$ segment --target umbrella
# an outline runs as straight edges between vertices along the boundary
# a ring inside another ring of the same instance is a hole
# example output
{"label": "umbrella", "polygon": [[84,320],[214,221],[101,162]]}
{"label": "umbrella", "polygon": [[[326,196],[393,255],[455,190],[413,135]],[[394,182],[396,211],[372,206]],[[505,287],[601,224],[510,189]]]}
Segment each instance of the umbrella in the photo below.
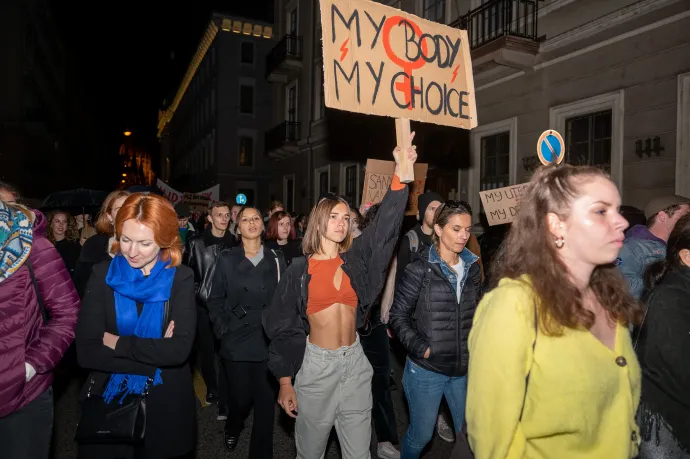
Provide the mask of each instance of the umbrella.
{"label": "umbrella", "polygon": [[150,193],[157,194],[163,196],[164,196],[164,193],[157,187],[153,186],[139,185],[134,185],[126,190],[132,193]]}
{"label": "umbrella", "polygon": [[107,196],[108,192],[80,188],[79,189],[56,192],[51,194],[45,199],[41,208],[43,210],[60,209],[69,210],[79,210],[83,211],[89,209],[99,208]]}

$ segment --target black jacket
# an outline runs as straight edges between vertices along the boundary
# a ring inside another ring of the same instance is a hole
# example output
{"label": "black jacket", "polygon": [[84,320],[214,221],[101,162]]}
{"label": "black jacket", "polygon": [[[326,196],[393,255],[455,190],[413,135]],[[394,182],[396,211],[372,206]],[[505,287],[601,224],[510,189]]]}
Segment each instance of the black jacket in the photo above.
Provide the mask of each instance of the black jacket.
{"label": "black jacket", "polygon": [[183,263],[193,269],[196,297],[200,306],[205,307],[211,292],[211,285],[213,280],[216,263],[218,256],[223,249],[235,247],[235,237],[227,230],[224,236],[221,243],[215,243],[216,238],[212,236],[211,229],[202,234],[193,236],[188,240],[184,255]]}
{"label": "black jacket", "polygon": [[[173,337],[164,339],[139,338],[134,336],[120,337],[114,351],[103,344],[104,331],[119,335],[117,325],[113,290],[105,282],[111,260],[96,264],[86,288],[75,336],[79,366],[92,371],[91,375],[96,381],[94,392],[99,393],[111,372],[153,376],[157,368],[161,368],[163,384],[151,387],[147,400],[147,427],[145,443],[146,457],[157,458],[174,457],[194,449],[196,436],[196,403],[191,372],[188,362],[195,336],[197,313],[194,296],[193,274],[187,266],[177,266],[169,301],[169,317],[175,324]],[[80,448],[80,457],[109,458],[129,457],[130,453],[125,445],[90,445],[86,448]]]}
{"label": "black jacket", "polygon": [[262,326],[262,313],[271,300],[279,280],[285,270],[286,265],[282,253],[264,247],[264,257],[256,267],[245,255],[244,249],[241,245],[221,252],[216,267],[211,292],[207,302],[210,317],[216,335],[221,341],[220,355],[225,359],[232,361],[265,361],[268,356],[268,341]]}
{"label": "black jacket", "polygon": [[[388,269],[400,232],[404,212],[408,199],[408,186],[396,191],[389,190],[383,199],[376,217],[354,241],[349,251],[341,254],[343,260],[342,269],[348,275],[358,299],[357,318],[357,329],[361,328],[364,324],[372,304],[378,300],[387,277]],[[310,278],[306,257],[295,258],[281,280],[269,307],[263,314],[264,328],[270,340],[269,353],[269,368],[276,378],[287,377],[294,377],[301,367],[306,345],[306,338],[309,333],[309,324],[306,312],[306,305]]]}
{"label": "black jacket", "polygon": [[667,273],[659,285],[652,289],[648,297],[647,304],[648,310],[640,334],[637,346],[637,351],[642,370],[642,383],[640,411],[644,421],[641,426],[642,437],[647,441],[656,441],[656,435],[652,435],[655,427],[653,421],[659,422],[660,418],[668,424],[675,437],[674,441],[690,452],[690,364],[687,359],[690,352],[690,305],[687,300],[690,293],[690,268],[684,267],[679,269],[674,269]]}
{"label": "black jacket", "polygon": [[[449,376],[464,376],[467,372],[469,357],[467,342],[475,313],[481,293],[481,271],[475,256],[465,249],[461,255],[465,265],[466,275],[459,302],[454,288],[438,263],[429,262],[430,246],[426,248],[414,256],[413,260],[406,268],[401,280],[397,285],[394,300],[389,317],[389,323],[408,352],[411,360],[426,369]],[[431,349],[429,359],[423,358],[427,348]]]}

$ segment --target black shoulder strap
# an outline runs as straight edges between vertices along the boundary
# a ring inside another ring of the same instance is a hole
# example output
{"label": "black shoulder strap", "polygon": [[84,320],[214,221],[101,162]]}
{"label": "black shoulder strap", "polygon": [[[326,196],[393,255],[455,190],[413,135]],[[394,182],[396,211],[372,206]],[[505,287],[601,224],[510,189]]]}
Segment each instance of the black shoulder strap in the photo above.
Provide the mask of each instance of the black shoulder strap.
{"label": "black shoulder strap", "polygon": [[170,309],[169,300],[166,300],[164,306],[164,313],[163,324],[164,324],[163,328],[163,332],[164,334],[170,322],[171,318],[171,314]]}
{"label": "black shoulder strap", "polygon": [[40,291],[37,281],[30,259],[26,259],[26,263],[29,270],[32,282],[34,288],[44,324],[48,323],[48,315]]}

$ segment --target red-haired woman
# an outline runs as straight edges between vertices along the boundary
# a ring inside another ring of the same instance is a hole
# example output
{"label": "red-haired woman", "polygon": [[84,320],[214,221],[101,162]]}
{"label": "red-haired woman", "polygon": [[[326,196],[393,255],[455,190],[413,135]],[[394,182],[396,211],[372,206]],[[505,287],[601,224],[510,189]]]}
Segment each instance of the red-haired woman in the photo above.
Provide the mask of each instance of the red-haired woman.
{"label": "red-haired woman", "polygon": [[157,195],[134,194],[128,198],[118,212],[115,227],[116,241],[112,248],[114,257],[95,266],[86,289],[76,334],[78,357],[82,367],[94,370],[86,383],[92,394],[102,395],[106,403],[117,403],[125,394],[141,394],[150,383],[147,399],[147,421],[144,443],[135,445],[116,444],[100,445],[81,445],[80,457],[116,458],[129,457],[163,458],[182,457],[193,453],[196,433],[195,399],[188,360],[194,339],[197,315],[195,301],[193,274],[189,268],[181,265],[182,249],[175,211],[169,202]]}
{"label": "red-haired woman", "polygon": [[96,225],[97,234],[89,238],[83,245],[76,266],[73,279],[78,293],[83,298],[84,291],[88,280],[94,265],[103,261],[110,260],[113,256],[111,248],[115,240],[115,222],[117,213],[131,193],[125,190],[117,190],[110,193],[103,202],[102,206],[97,218]]}
{"label": "red-haired woman", "polygon": [[297,240],[295,231],[290,214],[281,210],[273,213],[269,219],[266,234],[266,247],[270,249],[283,251],[286,263],[289,266],[293,258],[302,256],[301,241]]}

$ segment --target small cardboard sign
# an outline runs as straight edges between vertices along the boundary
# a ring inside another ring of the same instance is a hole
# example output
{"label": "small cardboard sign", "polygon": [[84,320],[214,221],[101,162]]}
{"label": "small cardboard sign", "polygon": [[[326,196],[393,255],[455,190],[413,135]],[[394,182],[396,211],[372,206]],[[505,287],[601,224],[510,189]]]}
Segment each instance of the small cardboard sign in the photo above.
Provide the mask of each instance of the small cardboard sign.
{"label": "small cardboard sign", "polygon": [[490,226],[511,223],[517,215],[519,208],[519,202],[528,183],[515,185],[491,190],[480,191],[480,196],[488,222]]}
{"label": "small cardboard sign", "polygon": [[[395,169],[395,162],[371,159],[367,159],[364,187],[362,195],[362,206],[372,205],[380,202],[390,187],[393,177]],[[423,193],[427,174],[428,164],[421,163],[414,163],[414,174],[415,180],[408,184],[410,190],[408,204],[406,208],[405,215],[417,215],[417,203],[419,195]]]}
{"label": "small cardboard sign", "polygon": [[467,31],[426,20],[389,6],[367,0],[320,0],[323,35],[323,54],[325,103],[327,107],[361,113],[403,118],[466,129],[477,127],[475,93]]}

